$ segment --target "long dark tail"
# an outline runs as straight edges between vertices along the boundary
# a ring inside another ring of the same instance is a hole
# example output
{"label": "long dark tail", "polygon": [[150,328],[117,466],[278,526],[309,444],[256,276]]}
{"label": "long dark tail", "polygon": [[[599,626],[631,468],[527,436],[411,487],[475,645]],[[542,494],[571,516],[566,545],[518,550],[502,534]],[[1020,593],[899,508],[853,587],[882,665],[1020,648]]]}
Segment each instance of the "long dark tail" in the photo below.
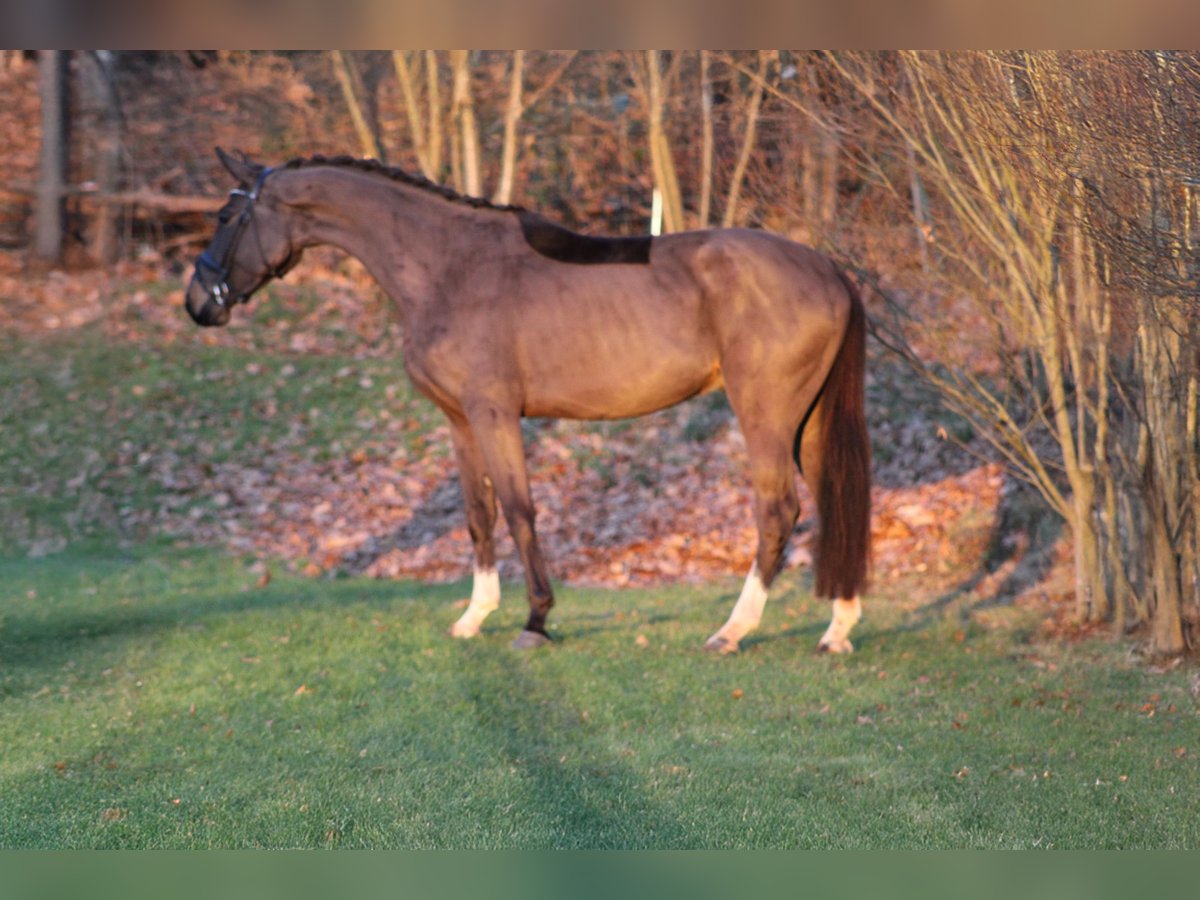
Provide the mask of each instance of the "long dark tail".
{"label": "long dark tail", "polygon": [[839,275],[851,299],[850,315],[842,345],[824,384],[816,413],[821,417],[820,482],[815,489],[820,524],[815,557],[815,589],[818,596],[833,598],[850,598],[859,594],[866,585],[869,564],[871,475],[870,446],[864,407],[864,383],[866,320],[861,296],[853,283],[839,269]]}

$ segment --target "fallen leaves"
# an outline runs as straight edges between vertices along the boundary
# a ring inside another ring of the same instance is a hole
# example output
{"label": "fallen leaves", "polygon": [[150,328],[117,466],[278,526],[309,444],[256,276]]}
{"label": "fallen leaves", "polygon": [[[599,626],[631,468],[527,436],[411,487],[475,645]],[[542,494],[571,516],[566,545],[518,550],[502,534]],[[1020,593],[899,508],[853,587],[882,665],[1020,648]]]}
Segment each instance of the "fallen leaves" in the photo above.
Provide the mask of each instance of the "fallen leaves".
{"label": "fallen leaves", "polygon": [[[756,541],[743,438],[732,422],[705,443],[680,441],[690,413],[684,407],[653,416],[645,427],[606,433],[584,422],[539,423],[527,438],[527,455],[541,543],[555,577],[572,584],[619,587],[681,581],[697,583],[741,574],[751,566]],[[319,462],[286,450],[214,465],[210,474],[183,475],[174,465],[170,477],[187,492],[225,497],[209,517],[193,518],[163,504],[164,527],[194,541],[226,543],[239,551],[288,560],[308,578],[337,570],[377,577],[444,581],[462,579],[472,570],[472,552],[455,468],[448,452],[433,451],[421,459],[395,459],[381,447],[359,447],[339,457]],[[1001,469],[991,464],[937,482],[896,489],[875,488],[872,529],[875,577],[894,578],[935,568],[944,573],[971,560],[972,547],[959,547],[952,538],[968,514],[990,523],[999,500]],[[792,542],[788,565],[810,565],[815,507],[805,483],[796,479],[805,515]],[[500,575],[506,582],[524,579],[502,516],[496,528]],[[442,425],[429,434],[429,445],[449,444]],[[269,573],[262,573],[259,586],[269,583]]]}

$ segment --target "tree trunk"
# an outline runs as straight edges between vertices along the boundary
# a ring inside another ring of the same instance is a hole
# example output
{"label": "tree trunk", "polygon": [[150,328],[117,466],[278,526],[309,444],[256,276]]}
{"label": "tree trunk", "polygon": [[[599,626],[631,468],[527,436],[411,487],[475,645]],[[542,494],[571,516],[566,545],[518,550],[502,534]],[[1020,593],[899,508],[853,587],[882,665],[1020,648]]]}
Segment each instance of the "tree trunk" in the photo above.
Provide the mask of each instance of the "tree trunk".
{"label": "tree trunk", "polygon": [[[95,181],[101,194],[112,194],[118,190],[120,178],[121,132],[121,112],[110,65],[111,51],[98,50],[87,55],[83,83],[97,112],[96,131],[92,143],[95,159]],[[119,247],[117,231],[120,209],[116,204],[104,203],[97,208],[90,230],[89,242],[92,259],[107,267],[116,261]]]}
{"label": "tree trunk", "polygon": [[437,182],[441,179],[443,164],[443,144],[442,113],[440,83],[440,69],[436,50],[425,50],[427,94],[429,120],[428,150],[430,167],[432,172],[431,178]]}
{"label": "tree trunk", "polygon": [[819,234],[819,170],[815,142],[818,127],[809,122],[804,132],[805,136],[801,149],[801,198],[803,222],[809,236],[808,241],[812,241],[811,235]]}
{"label": "tree trunk", "polygon": [[[404,50],[395,50],[392,55],[393,63],[401,89],[410,130],[414,153],[423,176],[432,180],[436,178],[436,172],[430,157],[426,135],[426,118],[422,113],[412,75]],[[437,110],[430,109],[430,119],[437,114]]]}
{"label": "tree trunk", "polygon": [[[807,73],[807,102],[815,113],[806,130],[806,138],[801,153],[802,172],[801,177],[804,224],[812,235],[826,240],[836,217],[838,162],[840,141],[830,125],[831,115],[821,98],[822,93],[816,67],[810,64]],[[905,140],[905,148],[912,177],[920,184],[916,157],[911,141]],[[927,206],[919,211],[914,203],[914,217],[920,212],[928,213]]]}
{"label": "tree trunk", "polygon": [[917,242],[919,248],[923,273],[928,277],[930,273],[930,260],[928,247],[932,231],[929,215],[928,198],[921,180],[912,145],[905,143],[905,149],[909,172],[909,184],[910,198]]}
{"label": "tree trunk", "polygon": [[828,234],[836,222],[838,199],[838,168],[840,149],[840,141],[836,132],[829,127],[821,129],[820,157],[821,173],[821,195],[819,211],[819,222],[823,233]]}
{"label": "tree trunk", "polygon": [[1150,561],[1152,600],[1149,611],[1153,650],[1157,653],[1171,655],[1181,653],[1185,646],[1183,630],[1178,561],[1167,525],[1169,500],[1163,489],[1162,473],[1155,469],[1161,461],[1153,446],[1154,442],[1147,428],[1146,433],[1147,439],[1143,443],[1147,450],[1144,497],[1148,511],[1148,533],[1145,537],[1145,548]]}
{"label": "tree trunk", "polygon": [[522,100],[523,94],[524,50],[513,51],[510,91],[505,114],[504,131],[500,177],[493,199],[496,204],[507,204],[511,202],[515,173],[517,134],[517,127],[523,112]]}
{"label": "tree trunk", "polygon": [[1180,374],[1190,349],[1185,343],[1188,322],[1183,303],[1174,298],[1155,297],[1142,300],[1138,337],[1138,349],[1145,421],[1140,459],[1145,487],[1153,592],[1150,615],[1154,649],[1161,654],[1176,654],[1184,649],[1183,614],[1184,536],[1196,485],[1189,482],[1195,450],[1191,437],[1175,425],[1186,413],[1182,380],[1191,375]]}
{"label": "tree trunk", "polygon": [[338,50],[330,50],[329,54],[333,68],[349,110],[352,122],[364,156],[385,161],[383,151],[374,128],[371,124],[363,102],[363,91],[361,80],[352,66],[352,60],[347,58]]}
{"label": "tree trunk", "polygon": [[459,162],[461,166],[461,188],[466,194],[476,197],[481,196],[480,148],[472,93],[469,51],[457,50],[451,53],[454,82],[452,103],[459,129]]}
{"label": "tree trunk", "polygon": [[766,51],[759,51],[758,78],[752,81],[749,87],[750,95],[746,116],[746,122],[741,149],[730,184],[721,226],[728,228],[735,224],[739,197],[746,170],[754,145],[759,113],[765,88],[764,86],[769,57]]}
{"label": "tree trunk", "polygon": [[700,194],[698,216],[698,224],[701,229],[709,227],[713,170],[713,98],[712,87],[709,75],[709,51],[700,50],[701,108],[702,132]]}
{"label": "tree trunk", "polygon": [[648,73],[647,96],[650,153],[655,182],[662,196],[664,228],[666,232],[677,231],[684,229],[681,193],[668,139],[663,126],[665,99],[660,67],[659,52],[651,50],[646,53]]}
{"label": "tree trunk", "polygon": [[1197,353],[1196,349],[1197,325],[1194,317],[1190,323],[1190,334],[1188,343],[1191,348],[1193,364],[1188,378],[1185,429],[1185,451],[1187,455],[1191,513],[1187,523],[1190,539],[1186,533],[1180,542],[1183,558],[1184,599],[1185,603],[1184,618],[1193,630],[1184,637],[1194,649],[1197,636],[1195,630],[1200,623],[1200,445],[1197,420],[1200,416],[1200,374],[1196,370]]}
{"label": "tree trunk", "polygon": [[61,259],[65,226],[64,193],[68,151],[68,128],[67,70],[69,51],[46,50],[39,53],[39,91],[41,103],[42,140],[39,179],[37,194],[37,227],[34,250],[38,258],[53,263]]}
{"label": "tree trunk", "polygon": [[1105,619],[1107,612],[1102,593],[1097,594],[1097,577],[1099,570],[1098,535],[1094,526],[1093,513],[1095,498],[1095,485],[1092,470],[1086,468],[1073,481],[1071,529],[1074,547],[1074,581],[1078,618],[1082,621],[1098,622]]}

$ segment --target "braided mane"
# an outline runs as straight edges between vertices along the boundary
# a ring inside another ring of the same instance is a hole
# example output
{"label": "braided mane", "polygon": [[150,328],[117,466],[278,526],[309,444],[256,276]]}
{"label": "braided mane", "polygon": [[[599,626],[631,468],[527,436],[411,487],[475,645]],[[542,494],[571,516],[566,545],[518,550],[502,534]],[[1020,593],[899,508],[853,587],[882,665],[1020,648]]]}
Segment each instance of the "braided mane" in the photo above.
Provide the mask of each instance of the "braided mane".
{"label": "braided mane", "polygon": [[296,158],[284,164],[281,168],[292,170],[323,166],[355,170],[381,176],[395,182],[421,190],[450,202],[472,208],[511,213],[516,215],[526,242],[537,253],[560,262],[584,265],[620,263],[631,264],[645,264],[649,263],[652,238],[648,235],[625,237],[614,237],[583,235],[552,222],[540,215],[519,206],[497,204],[485,199],[468,196],[397,167],[387,166],[373,159],[341,155],[333,157],[316,155],[306,158]]}
{"label": "braided mane", "polygon": [[305,158],[293,158],[280,168],[295,169],[323,166],[352,169],[382,176],[390,180],[428,192],[448,201],[474,208],[510,212],[524,212],[524,207],[506,204],[497,204],[485,199],[462,194],[450,188],[431,181],[423,176],[414,174],[398,167],[388,166],[374,159],[341,155],[330,157],[318,154]]}

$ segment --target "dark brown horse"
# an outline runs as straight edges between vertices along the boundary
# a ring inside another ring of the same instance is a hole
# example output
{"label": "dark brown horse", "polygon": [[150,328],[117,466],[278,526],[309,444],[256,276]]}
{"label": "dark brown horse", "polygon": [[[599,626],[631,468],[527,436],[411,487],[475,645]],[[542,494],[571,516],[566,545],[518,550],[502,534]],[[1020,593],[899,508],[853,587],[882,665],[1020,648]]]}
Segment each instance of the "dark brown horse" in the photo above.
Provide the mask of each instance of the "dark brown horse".
{"label": "dark brown horse", "polygon": [[525,568],[530,614],[514,646],[533,647],[548,641],[544,625],[554,597],[535,531],[520,425],[521,416],[609,419],[643,415],[724,386],[745,435],[759,540],[756,558],[728,620],[705,646],[730,653],[757,624],[799,512],[793,469],[797,462],[815,495],[820,522],[814,562],[816,592],[833,600],[833,618],[819,646],[834,653],[852,650],[848,634],[861,615],[858,596],[866,577],[869,535],[870,460],[863,404],[864,312],[857,292],[827,256],[760,230],[725,229],[636,238],[605,238],[580,236],[525,210],[471,199],[379,163],[348,158],[295,160],[275,170],[217,152],[239,184],[220,213],[218,230],[200,258],[186,293],[187,312],[202,326],[226,325],[234,305],[294,266],[307,246],[330,244],[360,259],[394,302],[403,325],[405,367],[411,379],[448,417],[475,554],[475,580],[469,605],[449,633],[471,638],[500,600],[493,539],[498,497]]}

